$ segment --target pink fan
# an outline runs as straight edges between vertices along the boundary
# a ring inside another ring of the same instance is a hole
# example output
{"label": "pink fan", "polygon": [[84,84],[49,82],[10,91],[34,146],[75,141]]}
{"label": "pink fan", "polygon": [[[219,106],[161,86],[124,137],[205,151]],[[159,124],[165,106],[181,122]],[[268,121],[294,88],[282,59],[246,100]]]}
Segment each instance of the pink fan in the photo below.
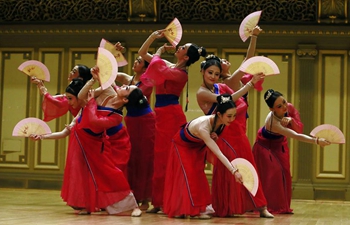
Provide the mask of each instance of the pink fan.
{"label": "pink fan", "polygon": [[115,80],[117,76],[118,70],[118,64],[116,60],[111,52],[103,48],[99,47],[98,49],[97,64],[96,62],[98,69],[99,67],[99,77],[101,88],[104,89],[108,88]]}
{"label": "pink fan", "polygon": [[111,52],[114,56],[117,61],[119,67],[121,67],[127,65],[128,63],[124,56],[120,51],[116,50],[115,46],[111,43],[104,39],[102,39],[100,43],[100,47],[104,48]]}
{"label": "pink fan", "polygon": [[245,42],[249,37],[251,35],[254,28],[258,23],[259,22],[262,11],[258,11],[254,12],[245,17],[241,23],[239,29],[239,35],[243,42]]}
{"label": "pink fan", "polygon": [[175,47],[177,46],[180,41],[182,37],[182,28],[181,24],[177,18],[174,18],[173,20],[165,29],[164,35],[171,44]]}
{"label": "pink fan", "polygon": [[280,73],[278,66],[270,59],[266,57],[262,56],[254,56],[243,62],[239,69],[240,70],[246,73],[254,75],[254,74],[263,73],[267,76],[270,75],[275,75]]}
{"label": "pink fan", "polygon": [[28,137],[33,134],[36,135],[40,135],[52,133],[50,127],[43,121],[37,118],[31,117],[27,118],[26,118],[18,122],[15,126],[12,133],[12,136],[27,137]]}
{"label": "pink fan", "polygon": [[310,135],[320,138],[324,138],[328,141],[332,143],[340,144],[344,144],[345,143],[345,139],[344,135],[341,130],[337,127],[333,125],[329,124],[325,124],[315,127],[310,133]]}
{"label": "pink fan", "polygon": [[250,162],[243,158],[237,158],[233,160],[232,159],[231,163],[234,167],[238,168],[239,172],[242,176],[243,180],[243,184],[250,193],[254,196],[255,196],[258,189],[259,181],[257,173],[254,167]]}
{"label": "pink fan", "polygon": [[29,76],[34,76],[39,79],[42,80],[46,81],[50,81],[50,74],[48,69],[42,62],[35,60],[30,60],[21,64],[18,68],[18,69]]}

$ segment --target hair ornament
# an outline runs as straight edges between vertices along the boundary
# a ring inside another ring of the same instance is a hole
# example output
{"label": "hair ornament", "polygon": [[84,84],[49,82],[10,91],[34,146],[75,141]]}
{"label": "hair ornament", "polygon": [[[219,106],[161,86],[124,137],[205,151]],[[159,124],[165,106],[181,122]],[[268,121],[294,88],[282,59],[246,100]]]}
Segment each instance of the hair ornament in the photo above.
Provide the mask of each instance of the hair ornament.
{"label": "hair ornament", "polygon": [[202,47],[201,47],[197,49],[199,50],[198,51],[199,55],[201,55],[202,51]]}
{"label": "hair ornament", "polygon": [[139,103],[141,106],[144,102],[144,100],[142,99],[141,100],[140,98]]}
{"label": "hair ornament", "polygon": [[220,104],[223,104],[230,101],[231,100],[230,96],[227,97],[221,96],[221,100]]}
{"label": "hair ornament", "polygon": [[273,92],[273,91],[268,90],[267,92],[267,96],[265,98],[265,102],[267,100],[272,96]]}

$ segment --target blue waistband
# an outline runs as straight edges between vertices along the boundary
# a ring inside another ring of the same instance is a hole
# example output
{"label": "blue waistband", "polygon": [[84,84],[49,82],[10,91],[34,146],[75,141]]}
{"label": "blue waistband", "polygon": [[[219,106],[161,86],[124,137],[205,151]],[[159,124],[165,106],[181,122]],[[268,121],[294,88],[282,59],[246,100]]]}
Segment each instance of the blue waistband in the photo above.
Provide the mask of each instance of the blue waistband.
{"label": "blue waistband", "polygon": [[[122,129],[123,125],[121,122],[118,126],[115,126],[106,130],[106,134],[109,136],[116,134],[118,131]],[[103,134],[103,132],[95,133],[91,130],[87,128],[83,128],[84,131],[93,136],[99,136]]]}
{"label": "blue waistband", "polygon": [[184,130],[186,128],[181,128],[180,133],[181,139],[186,142],[191,142],[189,139],[188,140],[184,132]]}
{"label": "blue waistband", "polygon": [[149,106],[147,107],[142,109],[132,108],[134,107],[127,108],[127,112],[126,116],[133,117],[137,117],[142,116],[148,114],[152,112],[152,110]]}
{"label": "blue waistband", "polygon": [[283,135],[277,134],[275,134],[265,129],[267,128],[263,127],[262,130],[262,136],[267,139],[278,139],[282,137],[283,137]]}
{"label": "blue waistband", "polygon": [[174,105],[179,104],[179,97],[175,95],[169,94],[159,94],[161,95],[156,95],[156,100],[155,107],[163,107],[169,105]]}

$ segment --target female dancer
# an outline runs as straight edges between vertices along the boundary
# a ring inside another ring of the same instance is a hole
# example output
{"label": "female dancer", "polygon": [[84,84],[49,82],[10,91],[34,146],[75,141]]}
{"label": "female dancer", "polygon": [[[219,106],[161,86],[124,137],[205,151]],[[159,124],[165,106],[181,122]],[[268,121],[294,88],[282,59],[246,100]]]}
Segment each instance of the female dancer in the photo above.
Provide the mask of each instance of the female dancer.
{"label": "female dancer", "polygon": [[141,81],[146,85],[156,87],[156,101],[155,105],[156,123],[155,144],[154,153],[154,166],[152,194],[152,203],[154,208],[146,212],[157,213],[161,208],[163,204],[163,197],[165,177],[166,166],[172,138],[180,128],[187,121],[182,108],[179,103],[179,97],[188,79],[187,70],[190,65],[199,60],[200,56],[205,56],[206,52],[205,48],[189,43],[179,47],[175,54],[178,61],[174,64],[160,58],[160,56],[168,47],[165,45],[159,48],[154,55],[148,53],[149,47],[155,39],[164,37],[164,30],[159,30],[152,33],[149,37],[143,44],[139,50],[139,55],[150,64],[146,71],[141,77]]}
{"label": "female dancer", "polygon": [[[247,84],[234,93],[227,85],[216,83],[221,73],[221,61],[217,56],[207,57],[202,69],[203,77],[203,82],[197,93],[197,101],[203,112],[207,115],[209,115],[215,112],[217,104],[213,103],[218,94],[227,93],[231,93],[237,106],[237,111],[236,120],[227,127],[220,136],[219,144],[224,155],[231,161],[236,158],[243,158],[255,165],[249,141],[245,133],[245,126],[247,109],[247,105],[242,96],[248,92],[248,90],[264,77],[262,74],[255,75]],[[242,185],[235,182],[230,176],[223,164],[211,158],[209,153],[208,160],[213,162],[214,166],[212,184],[212,204],[215,211],[215,215],[220,217],[231,216],[234,214],[242,214],[249,210],[256,209],[260,211],[260,216],[271,218],[274,216],[268,212],[266,208],[266,200],[261,188],[258,188],[256,196],[252,196]]]}
{"label": "female dancer", "polygon": [[[42,109],[44,114],[44,118],[43,120],[47,122],[51,120],[59,117],[66,114],[69,111],[75,117],[78,113],[82,107],[73,108],[68,104],[67,99],[64,95],[55,95],[53,96],[48,93],[48,91],[43,82],[35,77],[32,77],[31,80],[32,83],[36,84],[39,89],[40,93],[44,96],[42,105]],[[84,84],[92,77],[90,70],[87,66],[78,64],[70,71],[68,78],[69,83],[74,79],[81,79]]]}
{"label": "female dancer", "polygon": [[269,210],[275,213],[292,213],[293,210],[290,208],[292,192],[292,182],[290,170],[290,158],[287,138],[293,138],[303,142],[319,144],[322,147],[330,144],[328,141],[322,138],[317,138],[311,137],[302,133],[303,125],[300,119],[299,113],[290,102],[289,104],[281,93],[272,89],[270,89],[265,92],[264,97],[266,103],[270,109],[270,111],[265,120],[265,125],[259,129],[255,143],[253,147],[253,152],[264,192],[267,200]]}
{"label": "female dancer", "polygon": [[[149,104],[144,103],[139,105],[139,108],[136,105],[126,104],[127,113],[124,119],[130,137],[131,149],[130,158],[128,164],[128,180],[132,190],[138,203],[141,204],[140,209],[145,210],[149,209],[149,203],[151,199],[152,193],[153,160],[154,156],[155,123],[155,114],[150,108]],[[135,85],[142,91],[149,103],[153,88],[154,87],[144,85],[140,80],[141,75],[145,72],[149,64],[139,55],[134,62],[132,69],[134,73],[133,77],[128,74],[119,72],[116,81],[125,85]],[[117,50],[121,51],[125,48],[118,41],[115,46]]]}
{"label": "female dancer", "polygon": [[[113,143],[108,140],[107,136],[113,136],[114,140],[119,139],[118,148],[125,148],[125,145],[130,147],[128,134],[126,130],[122,125],[122,118],[120,108],[131,99],[130,97],[137,99],[136,101],[145,100],[143,95],[129,95],[138,88],[126,86],[119,89],[117,94],[105,103],[105,106],[97,106],[94,96],[94,90],[89,90],[88,102],[80,114],[73,121],[70,125],[60,132],[32,137],[36,140],[41,139],[58,139],[70,135],[67,158],[61,195],[64,201],[75,209],[80,210],[78,214],[87,214],[104,209],[110,214],[123,215],[140,216],[141,212],[131,191],[123,171],[118,168],[115,163],[112,148]],[[80,90],[72,83],[67,89],[67,93],[72,89],[76,98]]]}
{"label": "female dancer", "polygon": [[221,161],[232,176],[240,183],[243,181],[238,169],[233,166],[227,158],[223,155],[215,141],[217,138],[217,133],[220,133],[224,126],[229,126],[235,118],[236,114],[236,110],[235,105],[230,94],[225,94],[217,96],[217,110],[214,115],[202,116],[188,123],[174,136],[167,166],[164,196],[164,212],[170,217],[174,217],[197,216],[201,219],[209,219],[214,212],[206,207],[211,203],[209,185],[204,171],[206,154],[205,145]]}

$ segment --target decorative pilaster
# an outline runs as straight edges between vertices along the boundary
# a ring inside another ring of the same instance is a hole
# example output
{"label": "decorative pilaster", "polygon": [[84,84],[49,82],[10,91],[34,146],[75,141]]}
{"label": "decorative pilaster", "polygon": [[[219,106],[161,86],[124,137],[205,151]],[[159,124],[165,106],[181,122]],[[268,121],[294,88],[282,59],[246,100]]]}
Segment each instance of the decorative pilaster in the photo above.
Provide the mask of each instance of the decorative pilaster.
{"label": "decorative pilaster", "polygon": [[348,23],[349,19],[348,17],[349,15],[348,0],[318,0],[318,23]]}
{"label": "decorative pilaster", "polygon": [[129,0],[129,12],[128,21],[141,22],[156,22],[157,20],[157,1],[155,0]]}
{"label": "decorative pilaster", "polygon": [[[310,44],[306,45],[298,45],[297,54],[299,57],[298,77],[299,83],[297,91],[299,92],[300,99],[299,106],[300,117],[304,125],[304,133],[313,129],[314,125],[314,116],[316,112],[315,107],[315,93],[316,89],[315,86],[316,68],[315,59],[318,53],[316,45]],[[299,148],[297,155],[297,180],[294,185],[293,198],[312,199],[314,198],[314,193],[312,183],[313,171],[314,147],[312,144],[301,142],[298,143]]]}

